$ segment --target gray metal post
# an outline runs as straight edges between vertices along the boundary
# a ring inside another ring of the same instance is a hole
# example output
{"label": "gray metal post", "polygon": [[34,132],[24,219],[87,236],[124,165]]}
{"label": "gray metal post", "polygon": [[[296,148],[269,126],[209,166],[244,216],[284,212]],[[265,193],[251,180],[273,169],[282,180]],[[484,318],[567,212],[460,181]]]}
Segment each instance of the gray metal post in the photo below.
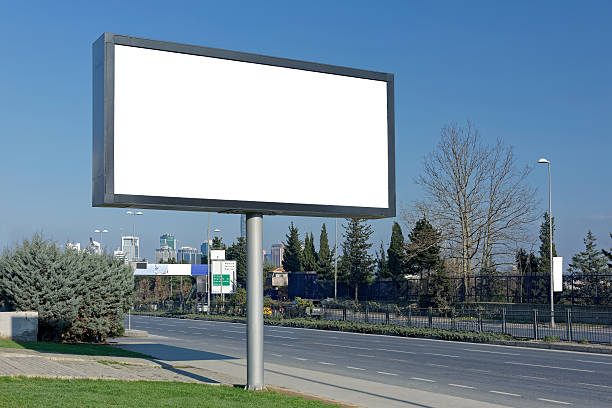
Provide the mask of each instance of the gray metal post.
{"label": "gray metal post", "polygon": [[263,233],[263,218],[261,214],[248,213],[246,217],[247,249],[247,380],[246,389],[251,390],[262,390],[264,386],[264,370],[263,347],[264,343],[263,300],[263,283],[262,279],[263,269],[262,249]]}
{"label": "gray metal post", "polygon": [[210,211],[208,214],[207,241],[207,314],[210,315],[211,313],[211,301],[212,279],[211,267],[210,252]]}
{"label": "gray metal post", "polygon": [[338,299],[337,298],[337,268],[338,246],[338,220],[336,217],[335,222],[335,235],[334,256],[334,300]]}
{"label": "gray metal post", "polygon": [[549,179],[549,248],[550,252],[549,256],[550,264],[550,309],[551,319],[550,317],[551,328],[555,327],[554,299],[553,272],[553,239],[552,212],[551,173],[551,165],[549,161],[548,165]]}
{"label": "gray metal post", "polygon": [[567,316],[567,338],[569,342],[573,341],[572,336],[572,324],[571,309],[568,308],[566,312]]}

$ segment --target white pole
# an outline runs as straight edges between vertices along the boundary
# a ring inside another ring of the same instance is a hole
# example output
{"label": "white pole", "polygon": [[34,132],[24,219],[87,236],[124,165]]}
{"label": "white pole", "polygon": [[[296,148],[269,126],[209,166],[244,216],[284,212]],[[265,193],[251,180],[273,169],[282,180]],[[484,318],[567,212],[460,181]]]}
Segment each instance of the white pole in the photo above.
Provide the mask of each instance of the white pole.
{"label": "white pole", "polygon": [[211,301],[212,279],[211,266],[210,253],[210,211],[208,214],[207,243],[207,269],[208,267],[207,275],[208,273],[207,280],[208,284],[207,293],[207,314],[210,315]]}
{"label": "white pole", "polygon": [[338,252],[337,248],[338,236],[338,220],[336,217],[335,222],[335,243],[334,250],[335,254],[334,271],[334,300],[338,299],[337,298],[337,260]]}
{"label": "white pole", "polygon": [[262,261],[263,219],[261,214],[248,213],[247,216],[247,383],[246,388],[249,390],[262,390],[264,387],[264,366],[263,351],[264,341],[263,300],[263,287],[262,274],[263,268]]}
{"label": "white pole", "polygon": [[550,254],[549,258],[550,264],[550,301],[551,323],[551,327],[554,328],[555,326],[554,304],[553,279],[553,234],[552,217],[551,184],[551,165],[549,161],[548,165],[549,175],[549,244]]}

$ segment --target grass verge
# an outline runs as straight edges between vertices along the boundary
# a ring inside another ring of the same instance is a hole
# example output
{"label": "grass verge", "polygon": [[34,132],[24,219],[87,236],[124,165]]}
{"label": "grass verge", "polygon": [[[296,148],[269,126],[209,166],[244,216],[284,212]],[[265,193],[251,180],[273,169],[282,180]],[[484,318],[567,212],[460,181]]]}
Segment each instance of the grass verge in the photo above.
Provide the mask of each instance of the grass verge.
{"label": "grass verge", "polygon": [[216,386],[190,383],[166,382],[99,380],[69,380],[19,377],[0,377],[0,407],[11,407],[35,408],[76,407],[217,407],[225,408],[242,407],[273,407],[304,408],[327,407],[331,406],[321,402],[283,395],[273,392],[249,392],[236,387]]}
{"label": "grass verge", "polygon": [[[491,332],[458,331],[430,328],[410,327],[385,324],[377,324],[346,321],[322,320],[299,318],[286,319],[267,317],[263,320],[266,325],[326,330],[351,332],[369,334],[379,334],[406,337],[429,338],[433,339],[484,343],[492,341],[505,340],[519,340],[514,337],[506,334]],[[211,315],[187,313],[183,314],[157,312],[153,313],[140,313],[138,314],[165,317],[174,317],[201,320],[208,320],[241,323],[246,322],[246,318],[239,316]]]}
{"label": "grass verge", "polygon": [[78,344],[64,343],[38,342],[30,342],[16,341],[4,339],[0,339],[0,348],[7,348],[28,349],[45,352],[68,354],[103,356],[127,357],[148,358],[152,357],[144,354],[122,349],[104,344],[76,343]]}

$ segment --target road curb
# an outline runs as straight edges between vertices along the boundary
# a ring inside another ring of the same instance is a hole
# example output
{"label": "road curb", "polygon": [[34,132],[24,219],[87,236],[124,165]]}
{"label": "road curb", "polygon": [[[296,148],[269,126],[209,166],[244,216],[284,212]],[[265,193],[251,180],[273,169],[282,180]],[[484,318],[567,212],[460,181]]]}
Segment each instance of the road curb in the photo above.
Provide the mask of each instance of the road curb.
{"label": "road curb", "polygon": [[126,329],[122,337],[148,337],[149,335],[149,333],[148,332],[144,330],[140,330]]}
{"label": "road curb", "polygon": [[488,344],[523,347],[543,349],[583,352],[605,354],[612,354],[612,347],[600,345],[588,344],[566,343],[552,343],[528,341],[492,341],[485,344]]}

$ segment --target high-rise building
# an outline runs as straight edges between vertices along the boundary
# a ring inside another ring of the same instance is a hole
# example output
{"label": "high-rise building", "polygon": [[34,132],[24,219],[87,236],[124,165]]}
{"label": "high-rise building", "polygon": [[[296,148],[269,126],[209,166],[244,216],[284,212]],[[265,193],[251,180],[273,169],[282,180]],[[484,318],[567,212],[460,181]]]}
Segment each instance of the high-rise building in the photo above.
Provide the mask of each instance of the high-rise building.
{"label": "high-rise building", "polygon": [[121,236],[121,250],[125,255],[125,259],[128,261],[136,261],[140,260],[139,253],[139,238],[136,236]]}
{"label": "high-rise building", "polygon": [[177,263],[201,264],[201,253],[196,248],[188,247],[182,247],[177,250]]}
{"label": "high-rise building", "polygon": [[166,233],[160,236],[160,248],[162,248],[166,246],[173,250],[176,250],[175,236],[174,235],[169,233]]}
{"label": "high-rise building", "polygon": [[246,214],[241,214],[240,217],[240,236],[245,239],[246,239]]}
{"label": "high-rise building", "polygon": [[278,244],[274,244],[271,246],[271,250],[272,264],[279,267],[283,265],[282,264],[284,253],[284,244],[280,243]]}
{"label": "high-rise building", "polygon": [[203,256],[208,256],[208,243],[204,242],[205,243],[202,243],[200,247],[200,251]]}
{"label": "high-rise building", "polygon": [[124,252],[120,249],[116,249],[115,251],[114,249],[113,256],[114,258],[125,262],[126,261],[126,257]]}
{"label": "high-rise building", "polygon": [[155,250],[155,263],[167,263],[172,261],[177,262],[177,251],[168,246],[163,246]]}
{"label": "high-rise building", "polygon": [[102,254],[101,244],[99,242],[95,241],[90,237],[87,249],[90,253],[94,254],[98,254],[98,255]]}

